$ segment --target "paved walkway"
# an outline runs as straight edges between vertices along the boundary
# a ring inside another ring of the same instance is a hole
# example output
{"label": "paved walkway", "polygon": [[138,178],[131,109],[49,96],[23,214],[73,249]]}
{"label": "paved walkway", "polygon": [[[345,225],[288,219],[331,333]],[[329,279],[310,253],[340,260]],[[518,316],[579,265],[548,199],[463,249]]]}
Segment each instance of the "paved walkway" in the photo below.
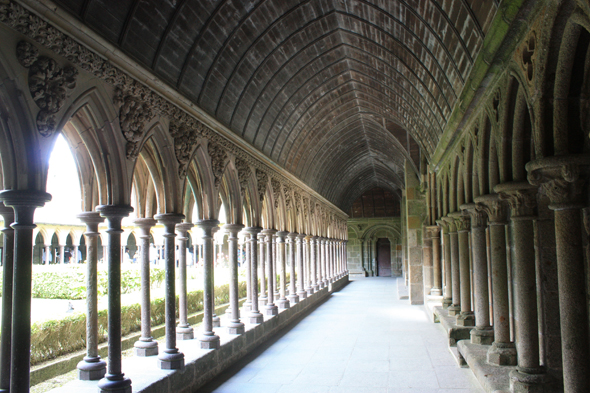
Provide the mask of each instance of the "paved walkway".
{"label": "paved walkway", "polygon": [[285,393],[289,392],[304,393],[409,393],[428,392],[479,393],[484,392],[469,369],[462,369],[457,366],[448,350],[443,330],[428,320],[422,307],[409,305],[408,300],[397,300],[396,278],[367,278],[354,281],[315,310],[246,365],[240,365],[222,375],[210,385],[198,391],[198,393],[250,393]]}

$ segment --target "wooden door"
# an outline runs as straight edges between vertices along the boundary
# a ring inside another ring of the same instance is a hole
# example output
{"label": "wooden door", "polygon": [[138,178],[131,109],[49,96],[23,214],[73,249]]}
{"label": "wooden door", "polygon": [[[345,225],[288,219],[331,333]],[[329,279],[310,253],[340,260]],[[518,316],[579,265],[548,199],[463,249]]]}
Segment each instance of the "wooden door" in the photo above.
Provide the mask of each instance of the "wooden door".
{"label": "wooden door", "polygon": [[389,240],[386,238],[379,238],[377,242],[377,254],[378,276],[391,277],[392,273],[391,266],[391,246]]}

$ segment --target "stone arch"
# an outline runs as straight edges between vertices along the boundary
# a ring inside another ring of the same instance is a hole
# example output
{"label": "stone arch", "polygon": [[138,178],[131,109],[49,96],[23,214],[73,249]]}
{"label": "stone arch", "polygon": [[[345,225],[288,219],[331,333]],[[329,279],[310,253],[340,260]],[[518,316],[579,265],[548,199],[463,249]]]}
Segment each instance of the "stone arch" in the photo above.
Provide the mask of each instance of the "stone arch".
{"label": "stone arch", "polygon": [[234,160],[230,160],[226,166],[223,177],[222,185],[229,200],[227,207],[228,211],[226,216],[229,222],[233,224],[242,224],[243,220],[243,207],[239,181],[237,170],[236,171]]}

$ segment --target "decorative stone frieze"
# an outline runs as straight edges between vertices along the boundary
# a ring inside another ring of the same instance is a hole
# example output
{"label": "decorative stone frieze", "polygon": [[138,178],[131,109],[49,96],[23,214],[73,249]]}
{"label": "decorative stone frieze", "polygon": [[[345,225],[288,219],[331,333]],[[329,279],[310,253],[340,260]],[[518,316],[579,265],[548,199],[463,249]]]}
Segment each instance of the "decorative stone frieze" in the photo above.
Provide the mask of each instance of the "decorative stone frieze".
{"label": "decorative stone frieze", "polygon": [[227,153],[225,149],[221,146],[215,143],[211,142],[208,145],[208,153],[210,157],[212,170],[214,177],[215,188],[218,189],[221,183],[226,162],[227,158]]}
{"label": "decorative stone frieze", "polygon": [[242,197],[245,197],[245,192],[248,187],[248,180],[251,174],[251,170],[247,162],[240,158],[236,157],[235,162],[236,169],[238,173],[238,179],[240,184],[240,188]]}
{"label": "decorative stone frieze", "polygon": [[174,140],[174,145],[175,153],[179,166],[178,174],[181,179],[186,177],[188,166],[194,150],[198,144],[198,138],[202,127],[190,128],[183,124],[170,123],[169,131]]}
{"label": "decorative stone frieze", "polygon": [[279,204],[280,195],[281,189],[281,184],[279,181],[274,178],[271,179],[271,184],[275,208],[278,208]]}
{"label": "decorative stone frieze", "polygon": [[127,141],[126,152],[127,159],[135,160],[139,154],[140,144],[144,136],[146,124],[155,116],[150,107],[144,102],[135,98],[133,95],[127,94],[121,90],[117,90],[114,101],[115,105],[119,105],[119,121],[122,133]]}
{"label": "decorative stone frieze", "polygon": [[256,170],[257,188],[259,197],[261,202],[264,200],[264,196],[266,191],[268,180],[268,174],[265,172],[258,169]]}
{"label": "decorative stone frieze", "polygon": [[16,53],[17,59],[22,66],[29,69],[28,80],[30,94],[36,104],[40,109],[36,120],[38,132],[45,137],[49,137],[55,133],[57,124],[57,120],[55,114],[61,110],[66,99],[67,89],[71,89],[75,88],[78,71],[76,68],[69,66],[60,67],[56,61],[48,57],[40,56],[37,49],[33,45],[26,41],[21,41],[17,44]]}

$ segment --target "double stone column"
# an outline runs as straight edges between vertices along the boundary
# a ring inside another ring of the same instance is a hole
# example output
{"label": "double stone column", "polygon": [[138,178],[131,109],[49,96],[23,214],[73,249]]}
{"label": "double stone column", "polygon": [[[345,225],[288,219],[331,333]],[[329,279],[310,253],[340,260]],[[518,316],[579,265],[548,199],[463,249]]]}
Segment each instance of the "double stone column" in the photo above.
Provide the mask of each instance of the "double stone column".
{"label": "double stone column", "polygon": [[239,310],[238,264],[238,233],[243,229],[243,225],[231,224],[227,224],[223,227],[229,235],[228,240],[229,261],[230,267],[230,307],[231,311],[228,326],[228,334],[243,334],[245,330],[244,324],[240,321]]}
{"label": "double stone column", "polygon": [[278,307],[274,303],[274,287],[276,280],[276,273],[274,270],[273,247],[274,235],[278,232],[273,229],[266,229],[261,232],[265,236],[266,256],[267,273],[268,283],[268,293],[267,302],[265,306],[265,315],[271,316],[278,315]]}
{"label": "double stone column", "polygon": [[444,266],[443,271],[444,277],[443,296],[442,305],[444,309],[448,309],[452,304],[452,279],[451,258],[451,254],[450,237],[448,223],[446,220],[440,219],[442,220],[437,220],[437,224],[442,228],[443,246],[443,250]]}
{"label": "double stone column", "polygon": [[460,288],[460,277],[458,236],[455,219],[450,216],[441,218],[446,222],[449,229],[450,262],[451,280],[451,293],[452,303],[448,308],[448,316],[455,316],[459,315],[461,311]]}
{"label": "double stone column", "polygon": [[179,322],[176,328],[176,336],[177,340],[190,340],[194,338],[194,331],[188,322],[187,280],[187,251],[188,231],[195,226],[191,223],[184,222],[176,225],[176,229],[179,253],[178,258],[179,264],[178,268],[179,278]]}
{"label": "double stone column", "polygon": [[296,239],[298,235],[297,233],[289,233],[287,236],[287,240],[289,245],[288,250],[289,248],[288,256],[289,254],[290,274],[290,293],[288,297],[290,304],[295,304],[299,302],[299,296],[297,295],[296,278],[296,261],[297,257],[296,248]]}
{"label": "double stone column", "polygon": [[251,309],[248,318],[249,323],[254,324],[258,324],[263,322],[264,316],[259,312],[258,297],[258,273],[257,269],[258,259],[258,234],[261,232],[262,228],[256,227],[252,227],[244,229],[250,236],[250,259],[251,267],[250,265],[251,283]]}
{"label": "double stone column", "polygon": [[297,260],[297,294],[300,301],[307,297],[307,293],[304,286],[304,264],[303,241],[306,235],[300,234],[296,236]]}
{"label": "double stone column", "polygon": [[286,279],[286,237],[289,233],[284,231],[280,231],[276,233],[277,241],[277,252],[278,264],[280,267],[280,287],[279,298],[277,301],[277,306],[281,309],[285,309],[290,308],[290,303],[286,296],[286,288],[287,284]]}
{"label": "double stone column", "polygon": [[460,212],[450,215],[454,218],[457,229],[459,262],[460,298],[460,303],[461,311],[456,320],[457,325],[462,326],[475,326],[475,317],[472,310],[471,293],[471,281],[469,249],[470,217],[464,213]]}

